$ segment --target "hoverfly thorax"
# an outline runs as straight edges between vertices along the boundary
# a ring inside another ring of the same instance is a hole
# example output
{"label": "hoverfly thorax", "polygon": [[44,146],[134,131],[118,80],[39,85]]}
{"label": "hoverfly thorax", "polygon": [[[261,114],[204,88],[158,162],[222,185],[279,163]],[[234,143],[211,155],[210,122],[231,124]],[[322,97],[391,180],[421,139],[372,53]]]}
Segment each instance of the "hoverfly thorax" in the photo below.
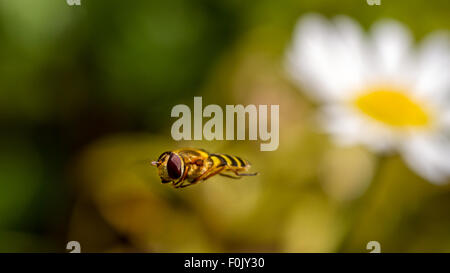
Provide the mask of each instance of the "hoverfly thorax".
{"label": "hoverfly thorax", "polygon": [[182,158],[177,153],[171,152],[165,152],[161,154],[157,161],[153,161],[152,164],[158,168],[158,172],[163,184],[164,183],[167,183],[181,178],[184,172],[184,163]]}

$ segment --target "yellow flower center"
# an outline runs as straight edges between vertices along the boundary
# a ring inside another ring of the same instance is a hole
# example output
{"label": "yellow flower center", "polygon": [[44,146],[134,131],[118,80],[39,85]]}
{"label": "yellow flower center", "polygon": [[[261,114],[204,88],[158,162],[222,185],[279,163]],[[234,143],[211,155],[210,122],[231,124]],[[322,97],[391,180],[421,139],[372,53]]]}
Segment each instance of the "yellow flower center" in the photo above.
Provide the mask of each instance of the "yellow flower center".
{"label": "yellow flower center", "polygon": [[428,111],[426,111],[425,107],[403,92],[389,89],[375,89],[375,90],[365,93],[357,97],[354,101],[354,105],[361,111],[368,116],[378,121],[391,126],[400,127],[423,127],[429,125],[430,121],[430,117]]}

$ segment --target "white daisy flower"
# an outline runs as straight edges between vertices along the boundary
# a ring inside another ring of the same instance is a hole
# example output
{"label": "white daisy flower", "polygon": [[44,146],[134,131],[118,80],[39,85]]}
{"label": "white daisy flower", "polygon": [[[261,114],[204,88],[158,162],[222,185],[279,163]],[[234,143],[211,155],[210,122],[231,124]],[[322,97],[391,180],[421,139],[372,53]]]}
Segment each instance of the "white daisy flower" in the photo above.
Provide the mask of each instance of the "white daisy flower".
{"label": "white daisy flower", "polygon": [[287,53],[287,69],[297,83],[301,84],[303,90],[321,103],[321,120],[326,131],[332,135],[338,143],[347,145],[362,144],[377,152],[398,151],[403,157],[408,166],[420,175],[433,183],[442,184],[449,181],[450,171],[450,47],[448,32],[437,32],[427,36],[418,48],[413,48],[411,34],[402,24],[392,20],[379,21],[373,25],[370,35],[366,36],[360,26],[353,20],[344,16],[336,17],[331,23],[320,15],[310,14],[301,18],[295,29],[293,41]]}

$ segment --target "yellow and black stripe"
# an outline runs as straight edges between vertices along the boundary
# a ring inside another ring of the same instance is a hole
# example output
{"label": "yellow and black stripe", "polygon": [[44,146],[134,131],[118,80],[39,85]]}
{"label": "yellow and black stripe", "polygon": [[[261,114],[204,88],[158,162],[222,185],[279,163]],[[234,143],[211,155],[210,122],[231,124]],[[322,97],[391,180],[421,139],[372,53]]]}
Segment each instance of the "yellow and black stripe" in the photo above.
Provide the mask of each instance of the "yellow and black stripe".
{"label": "yellow and black stripe", "polygon": [[226,166],[230,168],[241,169],[241,168],[245,168],[249,166],[249,163],[245,160],[241,159],[240,157],[228,155],[229,154],[219,154],[211,153],[213,154],[209,154],[209,156],[214,163],[215,166],[218,167]]}

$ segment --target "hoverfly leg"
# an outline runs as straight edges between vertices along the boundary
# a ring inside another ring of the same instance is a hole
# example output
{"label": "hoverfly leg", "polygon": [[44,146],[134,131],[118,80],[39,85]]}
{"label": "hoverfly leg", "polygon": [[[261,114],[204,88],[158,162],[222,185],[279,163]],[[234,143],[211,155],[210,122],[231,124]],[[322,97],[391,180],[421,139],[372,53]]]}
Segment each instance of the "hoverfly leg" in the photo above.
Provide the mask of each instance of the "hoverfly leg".
{"label": "hoverfly leg", "polygon": [[183,176],[176,182],[173,183],[173,185],[176,189],[177,188],[182,185],[184,180],[186,179],[189,169],[188,165],[186,165]]}
{"label": "hoverfly leg", "polygon": [[221,173],[219,173],[219,175],[230,178],[235,179],[240,179],[243,177],[239,176],[235,176],[227,174]]}
{"label": "hoverfly leg", "polygon": [[193,181],[189,181],[185,184],[183,179],[182,183],[174,187],[177,188],[182,188],[193,185],[200,181],[201,180]]}
{"label": "hoverfly leg", "polygon": [[235,172],[236,175],[239,176],[254,176],[258,175],[257,171],[256,173],[239,173]]}
{"label": "hoverfly leg", "polygon": [[219,173],[224,170],[225,166],[217,168],[214,169],[214,168],[208,170],[200,176],[196,178],[193,182],[194,183],[198,182],[199,181],[208,179],[208,178],[213,176]]}

